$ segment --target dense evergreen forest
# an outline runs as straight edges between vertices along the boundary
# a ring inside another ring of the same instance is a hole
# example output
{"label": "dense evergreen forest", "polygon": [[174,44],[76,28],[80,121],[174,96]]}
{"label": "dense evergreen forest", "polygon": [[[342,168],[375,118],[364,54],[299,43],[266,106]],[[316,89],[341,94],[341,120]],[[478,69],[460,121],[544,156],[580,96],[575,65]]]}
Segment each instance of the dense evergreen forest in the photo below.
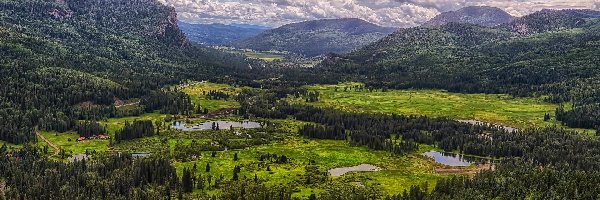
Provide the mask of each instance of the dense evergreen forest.
{"label": "dense evergreen forest", "polygon": [[[127,99],[149,95],[152,100],[144,102],[147,110],[159,109],[166,113],[179,113],[182,109],[160,105],[174,102],[173,97],[155,97],[163,93],[150,93],[166,85],[175,84],[187,79],[200,80],[213,80],[228,74],[231,75],[244,70],[248,65],[243,58],[234,56],[188,43],[185,37],[177,27],[176,14],[173,9],[153,0],[133,0],[129,1],[105,0],[79,1],[54,1],[36,0],[16,1],[8,0],[0,2],[0,74],[0,92],[0,139],[14,143],[22,143],[34,140],[33,127],[37,125],[40,129],[47,130],[65,131],[74,127],[79,119],[93,120],[117,115],[112,103],[119,99]],[[174,106],[185,106],[183,102]]]}

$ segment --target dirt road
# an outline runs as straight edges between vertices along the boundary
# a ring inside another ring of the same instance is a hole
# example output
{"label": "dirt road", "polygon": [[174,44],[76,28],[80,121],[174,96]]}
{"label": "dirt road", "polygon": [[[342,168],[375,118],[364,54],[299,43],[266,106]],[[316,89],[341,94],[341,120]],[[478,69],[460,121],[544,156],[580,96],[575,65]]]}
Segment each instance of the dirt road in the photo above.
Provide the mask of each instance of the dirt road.
{"label": "dirt road", "polygon": [[60,152],[60,148],[56,145],[52,143],[48,140],[42,135],[37,131],[35,132],[37,136],[50,146],[55,149],[54,154],[51,156],[57,156]]}

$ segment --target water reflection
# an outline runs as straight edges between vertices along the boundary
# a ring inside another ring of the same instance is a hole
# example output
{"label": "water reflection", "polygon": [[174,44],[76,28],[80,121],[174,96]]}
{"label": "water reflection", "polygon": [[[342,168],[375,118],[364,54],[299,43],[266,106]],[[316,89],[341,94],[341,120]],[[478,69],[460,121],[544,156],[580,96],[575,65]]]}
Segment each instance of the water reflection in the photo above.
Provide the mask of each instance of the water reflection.
{"label": "water reflection", "polygon": [[430,151],[422,154],[433,159],[437,163],[449,166],[458,167],[463,166],[461,167],[469,166],[472,164],[477,163],[488,162],[488,160],[481,158],[476,158],[474,157],[457,154],[451,153],[446,153],[442,152]]}

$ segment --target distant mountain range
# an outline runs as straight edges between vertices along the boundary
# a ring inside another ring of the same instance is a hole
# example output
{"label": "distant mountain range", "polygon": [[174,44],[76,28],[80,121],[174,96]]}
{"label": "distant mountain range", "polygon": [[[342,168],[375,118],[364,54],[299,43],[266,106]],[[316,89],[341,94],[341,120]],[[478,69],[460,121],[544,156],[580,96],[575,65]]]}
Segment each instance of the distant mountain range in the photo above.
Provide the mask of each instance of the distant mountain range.
{"label": "distant mountain range", "polygon": [[360,19],[347,18],[345,19],[330,19],[310,21],[290,24],[274,29],[266,31],[256,36],[252,37],[233,43],[234,46],[240,48],[248,48],[258,50],[274,50],[287,51],[308,56],[315,56],[325,54],[330,52],[337,53],[346,53],[378,40],[395,31],[395,28],[383,27],[370,23]]}
{"label": "distant mountain range", "polygon": [[421,25],[424,27],[429,27],[442,25],[450,23],[465,23],[491,27],[510,22],[515,18],[503,10],[498,8],[485,6],[471,6],[469,7],[465,7],[456,11],[452,11],[441,13],[434,18]]}
{"label": "distant mountain range", "polygon": [[258,35],[262,32],[272,28],[262,26],[242,24],[232,24],[228,25],[222,24],[192,24],[179,21],[178,24],[180,28],[186,35],[189,40],[196,43],[208,45],[227,45],[235,41],[241,40]]}

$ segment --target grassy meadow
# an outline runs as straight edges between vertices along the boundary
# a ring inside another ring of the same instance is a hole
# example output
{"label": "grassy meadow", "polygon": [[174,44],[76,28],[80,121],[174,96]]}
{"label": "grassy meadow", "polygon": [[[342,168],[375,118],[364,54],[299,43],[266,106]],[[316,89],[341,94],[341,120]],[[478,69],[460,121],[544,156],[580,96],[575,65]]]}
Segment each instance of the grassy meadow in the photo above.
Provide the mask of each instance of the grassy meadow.
{"label": "grassy meadow", "polygon": [[[376,186],[389,194],[397,194],[413,185],[426,183],[432,187],[439,178],[444,176],[433,172],[434,162],[416,154],[404,156],[394,155],[388,152],[370,150],[365,147],[359,147],[351,146],[347,141],[323,140],[311,140],[294,137],[288,140],[267,145],[256,146],[241,150],[227,151],[217,153],[216,157],[211,157],[210,152],[205,152],[199,160],[188,162],[174,162],[179,174],[183,172],[183,168],[193,168],[194,164],[198,167],[196,173],[217,177],[222,175],[227,179],[232,178],[234,166],[242,166],[240,177],[253,178],[255,175],[268,186],[285,185],[294,185],[301,189],[294,196],[305,198],[309,195],[327,186],[322,184],[303,185],[302,177],[305,172],[305,168],[310,160],[314,160],[320,171],[328,175],[328,170],[339,167],[350,167],[362,164],[371,164],[381,168],[381,171],[373,172],[359,172],[349,173],[339,177],[333,177],[334,182],[345,184],[352,184],[359,182],[364,185]],[[266,153],[280,155],[284,155],[289,158],[289,163],[279,164],[258,160],[259,155]],[[206,163],[210,164],[211,172],[205,172]],[[238,161],[233,161],[233,155],[238,152]],[[266,171],[268,166],[271,171]]]}
{"label": "grassy meadow", "polygon": [[100,124],[105,127],[108,134],[112,136],[117,131],[123,128],[125,123],[126,122],[130,122],[130,123],[136,120],[143,120],[160,121],[164,121],[164,119],[169,115],[158,113],[160,112],[155,112],[151,113],[146,113],[139,116],[135,116],[118,118],[112,118],[101,121],[99,121]]}
{"label": "grassy meadow", "polygon": [[258,59],[268,62],[272,62],[278,60],[282,60],[285,58],[281,55],[280,55],[264,52],[244,52],[243,54],[247,57],[251,58]]}
{"label": "grassy meadow", "polygon": [[[74,155],[86,153],[86,149],[90,152],[95,151],[99,153],[108,151],[109,147],[109,140],[88,140],[80,142],[76,142],[79,137],[78,133],[72,132],[61,133],[53,132],[41,132],[42,137],[43,136],[52,143],[58,146],[61,150],[66,152],[68,154]],[[38,138],[38,146],[42,147],[48,145],[42,140]],[[48,153],[51,154],[56,150],[49,146],[48,147]]]}
{"label": "grassy meadow", "polygon": [[[182,88],[182,92],[183,92],[190,96],[191,100],[194,105],[199,105],[205,108],[209,109],[209,111],[214,111],[225,108],[234,108],[239,107],[239,103],[233,98],[236,94],[240,92],[242,88],[235,87],[223,84],[219,84],[204,82],[194,82]],[[228,94],[232,96],[232,98],[227,100],[212,100],[207,98],[207,95],[203,94],[211,91],[220,91]]]}
{"label": "grassy meadow", "polygon": [[[310,104],[322,107],[329,107],[356,112],[373,112],[390,114],[421,115],[436,117],[445,117],[464,120],[476,120],[518,128],[524,128],[532,126],[541,127],[556,125],[560,125],[554,118],[554,113],[558,105],[544,102],[542,98],[516,98],[503,94],[470,94],[452,93],[440,90],[410,90],[368,91],[357,91],[353,88],[363,85],[358,83],[344,83],[337,85],[320,85],[306,86],[310,90],[319,92],[319,101]],[[303,98],[294,99],[290,97],[289,101],[297,103],[306,103]],[[544,116],[547,112],[553,119],[544,122]]]}

